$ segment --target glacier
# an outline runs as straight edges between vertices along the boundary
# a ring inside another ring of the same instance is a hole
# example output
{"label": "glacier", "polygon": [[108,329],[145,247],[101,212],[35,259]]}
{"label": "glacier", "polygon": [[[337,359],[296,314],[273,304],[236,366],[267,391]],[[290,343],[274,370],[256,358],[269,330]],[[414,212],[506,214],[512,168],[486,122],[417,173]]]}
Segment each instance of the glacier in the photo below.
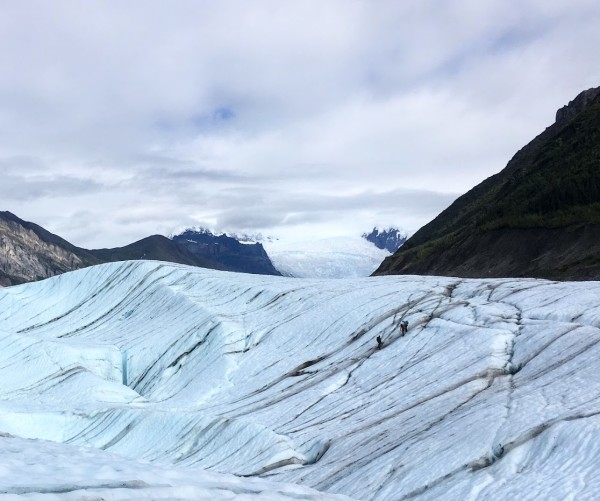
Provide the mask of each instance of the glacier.
{"label": "glacier", "polygon": [[[600,283],[510,279],[477,280],[440,277],[392,276],[329,280],[244,275],[148,261],[105,264],[0,291],[0,494],[15,497],[38,495],[42,499],[76,499],[83,492],[111,499],[349,499],[363,500],[442,499],[597,499],[600,495],[600,346]],[[69,485],[51,473],[62,462]],[[401,336],[399,321],[409,320],[408,334]],[[383,338],[383,349],[377,349],[376,336]]]}
{"label": "glacier", "polygon": [[339,236],[308,241],[304,240],[267,240],[262,243],[274,266],[283,276],[301,278],[355,278],[369,276],[376,270],[384,259],[390,255],[389,251],[377,248],[373,243],[361,237],[345,236]]}

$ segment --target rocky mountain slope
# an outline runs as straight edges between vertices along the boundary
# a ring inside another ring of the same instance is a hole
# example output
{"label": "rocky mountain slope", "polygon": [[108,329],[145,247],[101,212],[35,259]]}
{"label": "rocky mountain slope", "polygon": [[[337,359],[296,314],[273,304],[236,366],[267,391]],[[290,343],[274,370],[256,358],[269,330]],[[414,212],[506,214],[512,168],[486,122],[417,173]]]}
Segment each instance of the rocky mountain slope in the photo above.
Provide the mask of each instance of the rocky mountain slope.
{"label": "rocky mountain slope", "polygon": [[210,268],[258,274],[275,275],[280,275],[273,265],[262,244],[257,242],[248,242],[242,243],[238,239],[225,234],[217,235],[206,229],[195,230],[189,229],[177,235],[171,236],[171,239],[176,246],[200,261],[213,262],[216,266],[204,266]]}
{"label": "rocky mountain slope", "polygon": [[421,274],[469,277],[536,277],[554,279],[600,279],[600,87],[583,92],[556,113],[556,122],[518,152],[501,172],[487,179],[457,200],[432,221],[417,232],[392,256],[385,260],[374,274]]}
{"label": "rocky mountain slope", "polygon": [[90,265],[97,264],[103,262],[88,251],[76,247],[68,242],[37,225],[20,219],[10,212],[0,212],[0,285],[4,286],[38,280]]}
{"label": "rocky mountain slope", "polygon": [[0,286],[7,286],[39,280],[96,264],[127,260],[156,260],[220,270],[276,275],[280,274],[272,265],[261,244],[242,244],[233,238],[213,235],[209,233],[194,237],[187,233],[171,239],[160,235],[151,236],[123,247],[104,249],[88,250],[77,247],[56,235],[33,223],[22,220],[10,212],[0,212]]}
{"label": "rocky mountain slope", "polygon": [[216,261],[195,256],[165,236],[159,235],[154,235],[122,247],[91,250],[90,252],[102,262],[112,262],[130,260],[155,260],[203,267],[213,269],[227,269]]}

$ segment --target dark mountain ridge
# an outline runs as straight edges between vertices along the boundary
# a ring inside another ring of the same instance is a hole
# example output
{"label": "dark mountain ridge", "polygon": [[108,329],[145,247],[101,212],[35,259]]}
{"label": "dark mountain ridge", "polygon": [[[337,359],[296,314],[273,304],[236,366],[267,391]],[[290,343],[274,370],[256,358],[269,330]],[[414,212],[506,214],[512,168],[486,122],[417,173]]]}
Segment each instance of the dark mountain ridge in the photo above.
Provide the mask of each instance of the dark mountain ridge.
{"label": "dark mountain ridge", "polygon": [[130,260],[156,260],[189,265],[213,269],[218,269],[222,270],[226,268],[215,261],[196,256],[190,253],[165,236],[159,235],[152,235],[128,245],[121,247],[106,249],[97,249],[89,251],[102,262],[110,262]]}
{"label": "dark mountain ridge", "polygon": [[10,212],[0,212],[0,286],[8,286],[42,279],[77,269],[101,263],[128,260],[157,260],[227,271],[276,275],[281,275],[273,266],[261,244],[242,244],[230,237],[212,235],[208,232],[201,237],[196,237],[197,242],[191,243],[188,235],[171,239],[160,235],[153,235],[123,247],[89,250],[77,247],[58,236],[33,223],[22,220]]}
{"label": "dark mountain ridge", "polygon": [[240,268],[249,273],[257,274],[280,275],[273,265],[261,243],[242,243],[237,239],[224,234],[216,235],[206,229],[194,230],[189,229],[179,234],[171,237],[172,241],[179,247],[199,259],[216,262],[225,269]]}
{"label": "dark mountain ridge", "polygon": [[487,179],[459,198],[438,216],[418,231],[392,256],[386,259],[374,274],[419,274],[470,277],[533,277],[553,279],[600,279],[600,257],[598,250],[600,239],[600,87],[583,92],[557,112],[556,122],[516,153],[503,170]]}

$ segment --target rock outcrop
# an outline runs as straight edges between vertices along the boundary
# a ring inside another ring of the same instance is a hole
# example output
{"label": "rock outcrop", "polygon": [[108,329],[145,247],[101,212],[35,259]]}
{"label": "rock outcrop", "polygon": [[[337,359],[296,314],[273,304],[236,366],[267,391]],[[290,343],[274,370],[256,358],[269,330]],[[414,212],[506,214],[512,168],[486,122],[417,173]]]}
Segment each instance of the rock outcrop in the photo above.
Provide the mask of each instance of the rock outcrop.
{"label": "rock outcrop", "polygon": [[82,249],[79,249],[55,235],[32,223],[25,222],[9,212],[0,212],[0,285],[6,286],[26,282],[38,280],[98,263],[99,261]]}
{"label": "rock outcrop", "polygon": [[582,92],[573,100],[566,105],[557,110],[556,115],[556,122],[563,123],[573,118],[596,100],[600,94],[600,87],[592,88]]}

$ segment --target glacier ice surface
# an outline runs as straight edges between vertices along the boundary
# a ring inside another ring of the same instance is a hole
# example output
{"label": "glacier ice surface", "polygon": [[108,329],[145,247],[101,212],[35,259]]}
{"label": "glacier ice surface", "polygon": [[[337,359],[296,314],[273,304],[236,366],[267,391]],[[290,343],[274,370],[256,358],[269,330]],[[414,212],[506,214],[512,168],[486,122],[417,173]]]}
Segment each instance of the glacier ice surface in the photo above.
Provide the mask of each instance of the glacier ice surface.
{"label": "glacier ice surface", "polygon": [[[599,463],[600,433],[600,282],[561,283],[526,279],[473,280],[414,276],[321,280],[243,275],[154,262],[124,262],[93,267],[35,283],[0,290],[0,432],[14,436],[0,436],[0,493],[5,496],[74,499],[83,492],[105,498],[224,499],[329,499],[338,494],[366,500],[443,499],[595,499],[600,497]],[[59,484],[51,474],[59,463],[67,483]],[[403,337],[398,326],[401,319],[409,320],[409,332]],[[383,337],[383,349],[377,349],[376,336]],[[95,470],[108,472],[105,477],[90,475]]]}

